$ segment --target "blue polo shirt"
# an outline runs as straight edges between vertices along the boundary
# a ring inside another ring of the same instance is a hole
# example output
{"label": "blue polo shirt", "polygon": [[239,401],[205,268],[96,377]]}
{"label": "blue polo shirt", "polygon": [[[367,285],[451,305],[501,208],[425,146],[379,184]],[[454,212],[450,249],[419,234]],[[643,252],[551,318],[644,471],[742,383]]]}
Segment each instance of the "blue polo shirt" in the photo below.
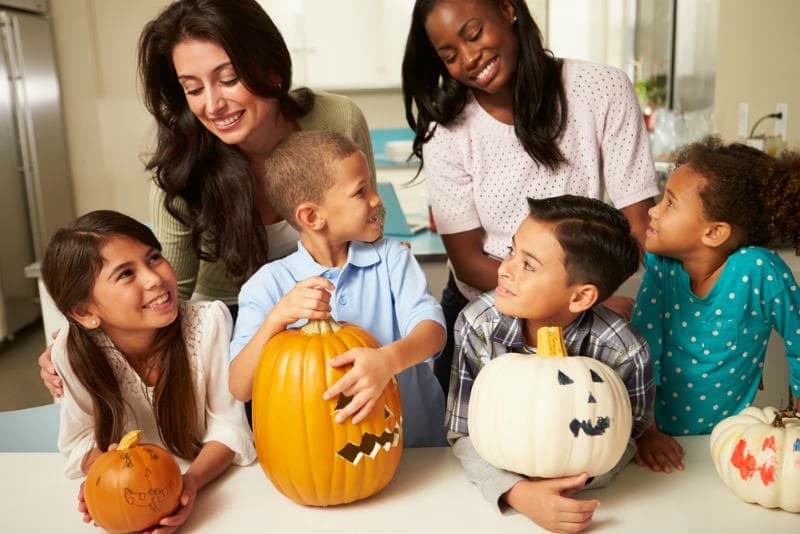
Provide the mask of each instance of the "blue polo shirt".
{"label": "blue polo shirt", "polygon": [[[263,265],[242,287],[238,296],[239,310],[229,354],[231,359],[237,355],[257,331],[273,306],[299,282],[313,276],[321,276],[331,281],[335,287],[330,301],[333,317],[338,321],[354,323],[370,332],[383,346],[408,335],[417,324],[424,320],[433,320],[445,327],[442,309],[429,291],[424,273],[409,249],[392,240],[382,239],[372,243],[351,241],[346,264],[340,269],[319,265],[299,241],[297,251],[286,257]],[[444,395],[429,365],[424,361],[403,371],[397,377],[402,398],[404,441],[406,447],[435,446],[446,445],[444,426]],[[288,327],[300,327],[306,323],[305,318]]]}

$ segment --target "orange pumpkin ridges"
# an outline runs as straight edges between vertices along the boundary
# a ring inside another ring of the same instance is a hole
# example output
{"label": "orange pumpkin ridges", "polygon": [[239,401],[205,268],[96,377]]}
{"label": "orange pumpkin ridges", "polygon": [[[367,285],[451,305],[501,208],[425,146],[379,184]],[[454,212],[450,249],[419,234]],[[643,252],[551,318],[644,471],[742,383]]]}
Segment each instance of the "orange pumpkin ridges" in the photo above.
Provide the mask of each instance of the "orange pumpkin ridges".
{"label": "orange pumpkin ridges", "polygon": [[103,454],[96,459],[87,473],[84,489],[84,496],[89,513],[96,524],[111,532],[122,532],[139,531],[154,525],[177,509],[182,491],[182,478],[179,466],[169,452],[154,444],[138,442],[142,435],[142,431],[134,430],[124,436],[117,449]]}
{"label": "orange pumpkin ridges", "polygon": [[352,502],[372,495],[389,483],[398,465],[402,448],[402,410],[396,380],[389,383],[370,414],[356,426],[349,420],[341,424],[334,422],[336,414],[349,400],[344,396],[326,401],[322,397],[324,392],[350,369],[328,366],[328,360],[354,347],[379,347],[377,341],[366,331],[352,324],[340,324],[331,320],[320,323],[310,322],[305,328],[288,330],[273,337],[264,347],[253,382],[253,426],[259,462],[276,489],[294,501],[304,505],[327,506]]}

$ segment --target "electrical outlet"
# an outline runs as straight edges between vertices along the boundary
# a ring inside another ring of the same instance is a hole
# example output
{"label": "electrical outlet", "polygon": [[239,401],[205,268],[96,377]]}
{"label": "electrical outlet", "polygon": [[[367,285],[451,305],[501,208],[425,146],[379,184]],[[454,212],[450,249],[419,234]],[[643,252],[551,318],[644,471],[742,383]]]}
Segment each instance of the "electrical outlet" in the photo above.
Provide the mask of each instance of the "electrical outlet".
{"label": "electrical outlet", "polygon": [[740,102],[738,105],[738,107],[737,138],[744,139],[749,137],[749,123],[749,104],[746,102]]}
{"label": "electrical outlet", "polygon": [[787,130],[788,110],[788,103],[777,103],[776,106],[776,113],[781,113],[783,117],[775,120],[774,129],[774,135],[781,137],[782,141],[786,141]]}

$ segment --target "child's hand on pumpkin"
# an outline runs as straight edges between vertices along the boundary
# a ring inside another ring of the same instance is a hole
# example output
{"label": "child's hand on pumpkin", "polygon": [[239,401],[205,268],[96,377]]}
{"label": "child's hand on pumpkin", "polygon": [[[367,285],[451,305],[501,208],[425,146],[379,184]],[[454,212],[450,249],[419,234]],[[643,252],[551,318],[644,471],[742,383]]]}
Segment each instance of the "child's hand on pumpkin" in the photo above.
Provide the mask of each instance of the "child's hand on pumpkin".
{"label": "child's hand on pumpkin", "polygon": [[683,450],[680,444],[672,437],[659,431],[654,423],[646,430],[638,440],[637,445],[637,451],[634,461],[639,465],[648,467],[652,470],[658,472],[671,473],[673,468],[680,470],[684,469],[682,462]]}
{"label": "child's hand on pumpkin", "polygon": [[554,532],[580,532],[590,525],[594,512],[599,504],[599,500],[577,500],[569,497],[584,486],[588,477],[586,472],[576,476],[551,479],[523,480],[517,483],[505,494],[504,498],[509,505],[526,516],[541,527]]}
{"label": "child's hand on pumpkin", "polygon": [[162,518],[157,525],[150,529],[143,530],[141,534],[169,534],[175,532],[185,523],[192,511],[196,498],[198,489],[197,483],[192,475],[187,473],[183,475],[183,488],[178,507],[176,511],[172,515]]}
{"label": "child's hand on pumpkin", "polygon": [[336,367],[352,364],[352,368],[324,393],[323,398],[327,400],[342,394],[352,398],[348,404],[340,410],[335,419],[337,423],[342,423],[352,416],[352,422],[357,423],[364,419],[370,412],[387,384],[394,374],[390,359],[381,354],[380,349],[368,348],[354,348],[331,359],[329,365]]}
{"label": "child's hand on pumpkin", "polygon": [[88,523],[92,521],[92,517],[89,513],[87,505],[86,505],[84,492],[85,480],[80,485],[78,497],[78,510],[82,515],[83,522]]}
{"label": "child's hand on pumpkin", "polygon": [[269,318],[285,327],[301,319],[325,319],[329,317],[331,309],[329,302],[334,286],[329,280],[319,276],[314,276],[299,282],[277,302],[269,313]]}

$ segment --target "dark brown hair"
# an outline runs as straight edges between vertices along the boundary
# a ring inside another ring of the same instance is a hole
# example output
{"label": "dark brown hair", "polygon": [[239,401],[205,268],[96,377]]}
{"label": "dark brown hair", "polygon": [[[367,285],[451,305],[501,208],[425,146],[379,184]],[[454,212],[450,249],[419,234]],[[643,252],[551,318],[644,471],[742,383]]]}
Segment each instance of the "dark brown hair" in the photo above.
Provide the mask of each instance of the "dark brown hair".
{"label": "dark brown hair", "polygon": [[360,150],[359,146],[349,138],[336,132],[320,131],[295,132],[277,146],[266,160],[266,171],[265,192],[276,212],[294,227],[298,228],[294,215],[295,209],[303,202],[321,203],[328,189],[334,184],[334,164]]}
{"label": "dark brown hair", "polygon": [[[292,118],[303,117],[313,107],[314,95],[307,88],[289,92],[291,84],[291,58],[281,34],[270,18],[255,0],[178,0],[169,5],[143,29],[139,42],[138,62],[145,104],[157,122],[157,146],[145,168],[154,171],[155,182],[166,193],[165,206],[168,212],[191,229],[193,249],[200,259],[211,262],[222,260],[233,283],[240,284],[267,261],[268,241],[255,204],[254,188],[256,183],[246,158],[236,146],[227,145],[206,129],[190,110],[172,62],[172,51],[177,44],[188,39],[215,42],[225,50],[238,76],[250,92],[261,97],[278,99],[283,113]],[[189,207],[189,221],[181,213],[177,202],[180,197]]]}
{"label": "dark brown hair", "polygon": [[[81,383],[92,396],[95,441],[99,449],[105,451],[110,443],[118,442],[128,429],[124,428],[126,404],[116,377],[103,351],[94,340],[95,335],[69,316],[81,303],[90,302],[95,281],[103,265],[102,248],[110,240],[116,237],[126,237],[140,242],[157,250],[161,250],[161,245],[148,227],[121,213],[103,210],[91,212],[80,217],[54,234],[46,249],[42,263],[42,276],[46,287],[59,310],[69,321],[67,346],[69,362]],[[183,458],[193,458],[199,449],[197,429],[201,421],[197,421],[194,387],[179,318],[158,331],[152,350],[160,371],[154,389],[153,410],[161,438],[170,451]]]}
{"label": "dark brown hair", "polygon": [[737,246],[758,245],[768,245],[775,246],[792,244],[796,247],[800,246],[800,154],[786,151],[777,158],[754,148],[738,143],[726,145],[717,137],[709,136],[700,141],[683,147],[674,160],[677,166],[686,164],[706,180],[700,187],[699,194],[708,220],[726,222],[743,232],[742,242]]}
{"label": "dark brown hair", "polygon": [[[563,63],[544,47],[541,33],[529,11],[525,0],[509,0],[517,19],[513,26],[519,45],[519,55],[516,67],[513,96],[513,112],[515,132],[526,151],[535,162],[551,169],[557,167],[566,160],[558,145],[557,140],[565,128],[567,119],[567,101],[561,76]],[[415,133],[412,152],[422,160],[422,147],[433,136],[432,121],[446,126],[461,113],[467,100],[468,89],[450,76],[445,65],[430,43],[425,27],[427,17],[440,0],[416,0],[402,65],[402,81],[406,120]],[[502,0],[474,0],[490,4],[499,10]]]}
{"label": "dark brown hair", "polygon": [[565,266],[568,276],[568,283],[587,283],[595,285],[598,290],[598,302],[602,302],[612,295],[624,281],[638,270],[641,249],[630,231],[630,224],[620,211],[600,200],[572,195],[562,195],[554,197],[539,199],[527,198],[530,216],[535,220],[554,224],[554,234],[565,253]]}

